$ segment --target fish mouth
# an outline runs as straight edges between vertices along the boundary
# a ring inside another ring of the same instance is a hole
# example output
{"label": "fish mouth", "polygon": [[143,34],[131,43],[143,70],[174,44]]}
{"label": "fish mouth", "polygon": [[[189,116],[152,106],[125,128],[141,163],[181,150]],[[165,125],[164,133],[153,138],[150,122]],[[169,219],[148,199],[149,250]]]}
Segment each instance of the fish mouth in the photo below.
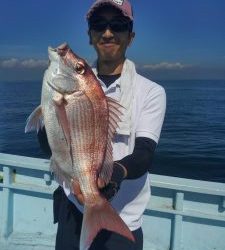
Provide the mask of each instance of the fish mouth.
{"label": "fish mouth", "polygon": [[56,48],[56,50],[59,56],[65,57],[67,53],[68,53],[70,49],[67,43],[64,43],[62,44]]}
{"label": "fish mouth", "polygon": [[63,95],[68,94],[68,95],[72,94],[76,92],[84,92],[82,91],[78,91],[77,89],[69,90],[65,90],[59,87],[54,86],[53,84],[48,81],[47,82],[47,83],[49,86],[50,87],[57,92]]}
{"label": "fish mouth", "polygon": [[59,56],[65,57],[67,53],[68,53],[70,49],[67,43],[64,43],[59,46],[55,48],[49,47],[49,51],[50,50],[57,53]]}

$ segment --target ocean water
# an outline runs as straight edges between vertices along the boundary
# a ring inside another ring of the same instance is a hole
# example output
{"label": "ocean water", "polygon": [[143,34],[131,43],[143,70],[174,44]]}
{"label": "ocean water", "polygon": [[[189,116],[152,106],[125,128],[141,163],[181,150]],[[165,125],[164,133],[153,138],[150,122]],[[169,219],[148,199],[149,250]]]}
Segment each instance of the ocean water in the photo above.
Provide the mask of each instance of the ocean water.
{"label": "ocean water", "polygon": [[[225,183],[225,81],[213,80],[207,81],[191,80],[185,81],[158,81],[165,88],[167,95],[167,108],[165,120],[162,131],[160,141],[157,148],[151,171],[152,173],[204,180],[223,182]],[[0,82],[0,152],[19,155],[41,158],[46,157],[41,151],[35,133],[24,134],[24,129],[27,118],[34,108],[40,103],[41,87],[42,82],[16,82],[12,83]]]}

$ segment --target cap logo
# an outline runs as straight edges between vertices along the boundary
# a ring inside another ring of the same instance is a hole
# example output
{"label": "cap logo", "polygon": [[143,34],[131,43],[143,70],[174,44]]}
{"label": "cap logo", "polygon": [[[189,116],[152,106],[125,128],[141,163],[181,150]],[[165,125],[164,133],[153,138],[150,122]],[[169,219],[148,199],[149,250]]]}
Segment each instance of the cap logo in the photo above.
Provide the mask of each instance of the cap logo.
{"label": "cap logo", "polygon": [[113,2],[119,5],[122,5],[124,1],[125,0],[112,0]]}

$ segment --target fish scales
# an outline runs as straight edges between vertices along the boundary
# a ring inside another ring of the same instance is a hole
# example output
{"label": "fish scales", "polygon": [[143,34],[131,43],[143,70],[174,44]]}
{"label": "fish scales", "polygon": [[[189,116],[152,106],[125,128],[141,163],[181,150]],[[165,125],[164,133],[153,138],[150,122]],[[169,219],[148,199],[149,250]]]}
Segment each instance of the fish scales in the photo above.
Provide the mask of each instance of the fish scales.
{"label": "fish scales", "polygon": [[[99,144],[98,135],[99,134],[104,137],[104,133],[105,128],[95,126],[95,123],[98,117],[94,111],[93,104],[89,98],[84,94],[70,101],[66,107],[66,109],[71,129],[71,141],[73,155],[72,156],[73,162],[77,169],[77,176],[74,176],[78,179],[84,179],[80,182],[83,188],[83,193],[86,198],[87,202],[90,200],[89,193],[92,201],[96,197],[93,197],[93,193],[98,193],[96,184],[96,180],[90,182],[89,176],[93,170],[95,177],[99,167],[97,164],[97,155],[103,152],[97,152],[96,148],[100,148]],[[106,140],[107,138],[103,139]]]}

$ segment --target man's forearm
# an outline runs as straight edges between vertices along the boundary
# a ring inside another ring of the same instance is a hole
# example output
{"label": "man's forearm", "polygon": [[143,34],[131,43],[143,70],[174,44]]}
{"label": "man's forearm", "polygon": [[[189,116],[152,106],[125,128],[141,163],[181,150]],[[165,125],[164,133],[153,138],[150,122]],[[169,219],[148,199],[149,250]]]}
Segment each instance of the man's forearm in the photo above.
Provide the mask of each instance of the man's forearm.
{"label": "man's forearm", "polygon": [[127,179],[135,179],[140,177],[146,173],[148,171],[149,171],[152,164],[154,154],[157,144],[155,141],[149,138],[143,137],[137,137],[135,141],[135,145],[134,150],[132,154],[125,157],[117,162],[121,164],[125,167],[127,173],[126,178]]}

